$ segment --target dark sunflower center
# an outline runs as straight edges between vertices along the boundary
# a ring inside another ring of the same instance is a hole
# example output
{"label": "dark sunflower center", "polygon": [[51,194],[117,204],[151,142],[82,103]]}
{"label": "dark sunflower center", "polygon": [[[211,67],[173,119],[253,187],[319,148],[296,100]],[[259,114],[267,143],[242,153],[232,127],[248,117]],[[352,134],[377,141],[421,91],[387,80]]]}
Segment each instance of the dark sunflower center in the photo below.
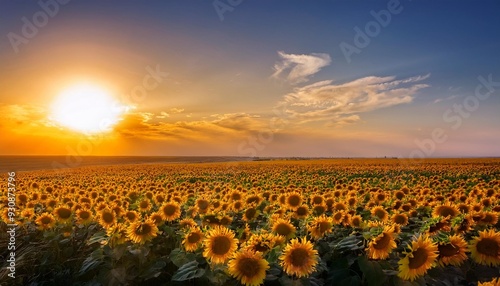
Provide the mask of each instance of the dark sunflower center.
{"label": "dark sunflower center", "polygon": [[239,260],[238,259],[237,267],[238,271],[246,277],[252,277],[256,276],[259,272],[260,268],[259,264],[257,260],[253,258],[247,257],[248,258],[243,258]]}
{"label": "dark sunflower center", "polygon": [[150,225],[148,224],[142,224],[137,228],[135,233],[138,235],[143,235],[148,234],[150,233],[152,229]]}
{"label": "dark sunflower center", "polygon": [[209,205],[208,201],[204,200],[201,200],[200,202],[199,200],[197,204],[199,209],[203,210],[207,209]]}
{"label": "dark sunflower center", "polygon": [[187,239],[189,243],[196,243],[201,239],[201,235],[199,233],[193,232],[188,235]]}
{"label": "dark sunflower center", "polygon": [[291,264],[296,267],[302,267],[306,265],[308,260],[308,254],[307,250],[300,248],[296,248],[298,249],[293,249],[290,254],[290,256]]}
{"label": "dark sunflower center", "polygon": [[280,223],[282,224],[278,224],[276,228],[276,232],[280,235],[287,236],[293,231],[290,228],[290,226],[284,223]]}
{"label": "dark sunflower center", "polygon": [[88,219],[90,217],[90,213],[86,211],[82,211],[81,213],[80,211],[79,217],[82,219]]}
{"label": "dark sunflower center", "polygon": [[318,228],[319,232],[323,233],[329,230],[331,226],[329,222],[323,221],[318,224]]}
{"label": "dark sunflower center", "polygon": [[265,252],[269,250],[269,247],[261,242],[260,242],[256,244],[255,244],[253,248],[256,251]]}
{"label": "dark sunflower center", "polygon": [[405,224],[406,222],[406,217],[405,217],[402,215],[397,215],[396,217],[395,215],[394,221],[395,223],[400,224]]}
{"label": "dark sunflower center", "polygon": [[142,201],[140,204],[140,208],[145,209],[143,208],[148,208],[149,207],[149,203],[146,201]]}
{"label": "dark sunflower center", "polygon": [[65,208],[63,209],[59,209],[58,212],[58,216],[63,219],[68,219],[71,215],[71,210]]}
{"label": "dark sunflower center", "polygon": [[489,238],[483,238],[477,243],[476,247],[478,252],[484,255],[496,257],[500,251],[500,247],[496,240]]}
{"label": "dark sunflower center", "polygon": [[102,218],[104,222],[108,223],[112,223],[114,219],[114,215],[112,213],[106,212],[102,214]]}
{"label": "dark sunflower center", "polygon": [[164,214],[168,216],[170,216],[174,215],[177,210],[176,206],[174,205],[166,205],[163,209]]}
{"label": "dark sunflower center", "polygon": [[218,236],[214,238],[212,244],[212,252],[217,255],[223,255],[227,253],[230,249],[231,243],[230,239],[224,236]]}
{"label": "dark sunflower center", "polygon": [[373,245],[374,248],[379,250],[387,248],[391,240],[391,238],[389,234],[383,233],[383,236],[376,239],[375,243]]}
{"label": "dark sunflower center", "polygon": [[455,210],[453,208],[446,206],[442,206],[439,210],[438,214],[444,217],[450,216],[451,217],[455,216]]}
{"label": "dark sunflower center", "polygon": [[288,198],[288,203],[292,206],[298,206],[300,203],[300,197],[296,196],[297,195],[293,195],[289,197]]}
{"label": "dark sunflower center", "polygon": [[308,215],[307,214],[307,208],[303,207],[299,207],[296,212],[297,212],[297,215],[302,216]]}
{"label": "dark sunflower center", "polygon": [[325,212],[325,208],[323,206],[319,205],[320,206],[315,206],[314,209],[314,211],[316,215],[320,215],[324,213]]}
{"label": "dark sunflower center", "polygon": [[426,250],[422,248],[419,248],[415,251],[413,251],[413,257],[410,257],[409,260],[409,268],[412,269],[416,269],[424,265],[427,261],[428,255]]}
{"label": "dark sunflower center", "polygon": [[41,222],[41,223],[45,225],[46,224],[50,224],[52,221],[50,217],[42,217]]}
{"label": "dark sunflower center", "polygon": [[375,211],[375,215],[379,218],[382,219],[384,218],[386,214],[384,210],[380,209],[378,209]]}
{"label": "dark sunflower center", "polygon": [[126,214],[126,217],[130,220],[134,220],[136,218],[136,214],[132,212],[130,212]]}
{"label": "dark sunflower center", "polygon": [[442,245],[438,245],[439,255],[442,257],[450,257],[455,255],[459,253],[460,251],[460,249],[452,244],[450,243],[449,243]]}
{"label": "dark sunflower center", "polygon": [[341,214],[343,213],[338,212],[334,214],[333,218],[338,221],[339,220],[341,220],[343,215]]}
{"label": "dark sunflower center", "polygon": [[245,216],[247,219],[251,219],[255,217],[257,210],[253,208],[250,208],[245,211]]}

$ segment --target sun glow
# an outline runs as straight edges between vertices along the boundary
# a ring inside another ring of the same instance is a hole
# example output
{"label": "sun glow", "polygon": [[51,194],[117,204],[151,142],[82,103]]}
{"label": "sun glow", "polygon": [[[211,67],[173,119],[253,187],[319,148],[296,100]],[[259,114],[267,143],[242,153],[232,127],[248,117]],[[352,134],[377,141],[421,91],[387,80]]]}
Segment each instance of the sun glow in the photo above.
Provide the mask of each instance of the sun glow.
{"label": "sun glow", "polygon": [[51,119],[60,125],[81,133],[101,133],[111,131],[113,126],[121,120],[121,116],[129,109],[122,105],[115,99],[104,89],[96,85],[86,83],[71,86],[61,92],[52,105],[51,110]]}

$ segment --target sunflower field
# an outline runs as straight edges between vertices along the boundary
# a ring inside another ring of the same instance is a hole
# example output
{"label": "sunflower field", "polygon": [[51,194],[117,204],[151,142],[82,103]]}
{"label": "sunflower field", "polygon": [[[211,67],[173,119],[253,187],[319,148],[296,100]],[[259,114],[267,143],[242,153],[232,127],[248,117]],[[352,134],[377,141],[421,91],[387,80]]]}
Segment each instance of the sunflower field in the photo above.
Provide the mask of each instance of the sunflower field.
{"label": "sunflower field", "polygon": [[[234,163],[156,164],[83,167],[60,174],[51,170],[18,173],[16,179],[16,279],[7,280],[7,252],[8,199],[6,193],[1,196],[2,212],[0,216],[0,247],[2,255],[0,282],[8,285],[195,285],[500,285],[500,159],[431,159],[412,162],[395,159],[327,159],[321,160],[275,160]],[[8,189],[5,175],[2,180],[3,190]]]}

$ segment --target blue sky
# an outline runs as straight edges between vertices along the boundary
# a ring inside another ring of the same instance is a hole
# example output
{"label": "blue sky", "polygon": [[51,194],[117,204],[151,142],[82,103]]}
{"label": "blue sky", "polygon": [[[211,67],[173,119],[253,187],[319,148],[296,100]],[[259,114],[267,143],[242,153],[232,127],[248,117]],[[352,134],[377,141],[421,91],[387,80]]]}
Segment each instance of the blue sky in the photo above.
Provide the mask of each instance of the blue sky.
{"label": "blue sky", "polygon": [[[474,99],[479,76],[500,82],[499,1],[319,1],[314,4],[302,1],[243,1],[234,7],[229,5],[239,1],[74,1],[58,5],[58,12],[26,43],[13,48],[12,33],[22,36],[23,17],[30,19],[43,8],[34,1],[0,1],[0,28],[1,91],[0,98],[1,108],[13,114],[1,126],[9,126],[28,117],[48,129],[36,136],[59,139],[50,153],[61,154],[74,140],[61,135],[47,119],[46,113],[61,87],[81,78],[106,86],[116,95],[129,92],[144,75],[146,66],[160,66],[169,77],[139,102],[127,102],[133,107],[94,152],[100,154],[135,155],[246,155],[269,156],[411,156],[499,156],[499,94],[495,90],[466,116],[447,112]],[[390,14],[391,19],[372,36],[368,36],[369,44],[358,49],[348,61],[340,45],[355,45],[356,27],[365,32],[366,26],[375,23],[374,13]],[[435,148],[430,152],[417,143],[430,138],[435,128],[444,129],[447,139],[442,143],[434,142]],[[30,126],[15,132],[12,140],[29,140]],[[278,130],[269,126],[276,116],[288,122]],[[30,154],[40,152],[21,145],[15,154]],[[251,140],[267,132],[272,132],[272,140]],[[231,7],[221,15],[217,7]],[[461,124],[457,129],[451,128],[460,118]],[[146,151],[138,149],[145,144],[151,147]],[[390,13],[391,4],[400,12]],[[40,3],[59,3],[54,0]]]}

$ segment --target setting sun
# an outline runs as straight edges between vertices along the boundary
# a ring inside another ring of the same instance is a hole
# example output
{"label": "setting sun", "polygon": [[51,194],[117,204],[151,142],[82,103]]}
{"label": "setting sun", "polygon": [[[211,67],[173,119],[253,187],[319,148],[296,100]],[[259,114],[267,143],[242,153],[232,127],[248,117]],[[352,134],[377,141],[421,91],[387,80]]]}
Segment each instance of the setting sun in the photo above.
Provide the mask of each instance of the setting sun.
{"label": "setting sun", "polygon": [[94,133],[109,132],[116,123],[120,120],[122,115],[126,109],[122,106],[104,89],[96,85],[88,84],[79,84],[70,87],[62,91],[52,104],[51,119],[60,125],[78,132],[87,133]]}

